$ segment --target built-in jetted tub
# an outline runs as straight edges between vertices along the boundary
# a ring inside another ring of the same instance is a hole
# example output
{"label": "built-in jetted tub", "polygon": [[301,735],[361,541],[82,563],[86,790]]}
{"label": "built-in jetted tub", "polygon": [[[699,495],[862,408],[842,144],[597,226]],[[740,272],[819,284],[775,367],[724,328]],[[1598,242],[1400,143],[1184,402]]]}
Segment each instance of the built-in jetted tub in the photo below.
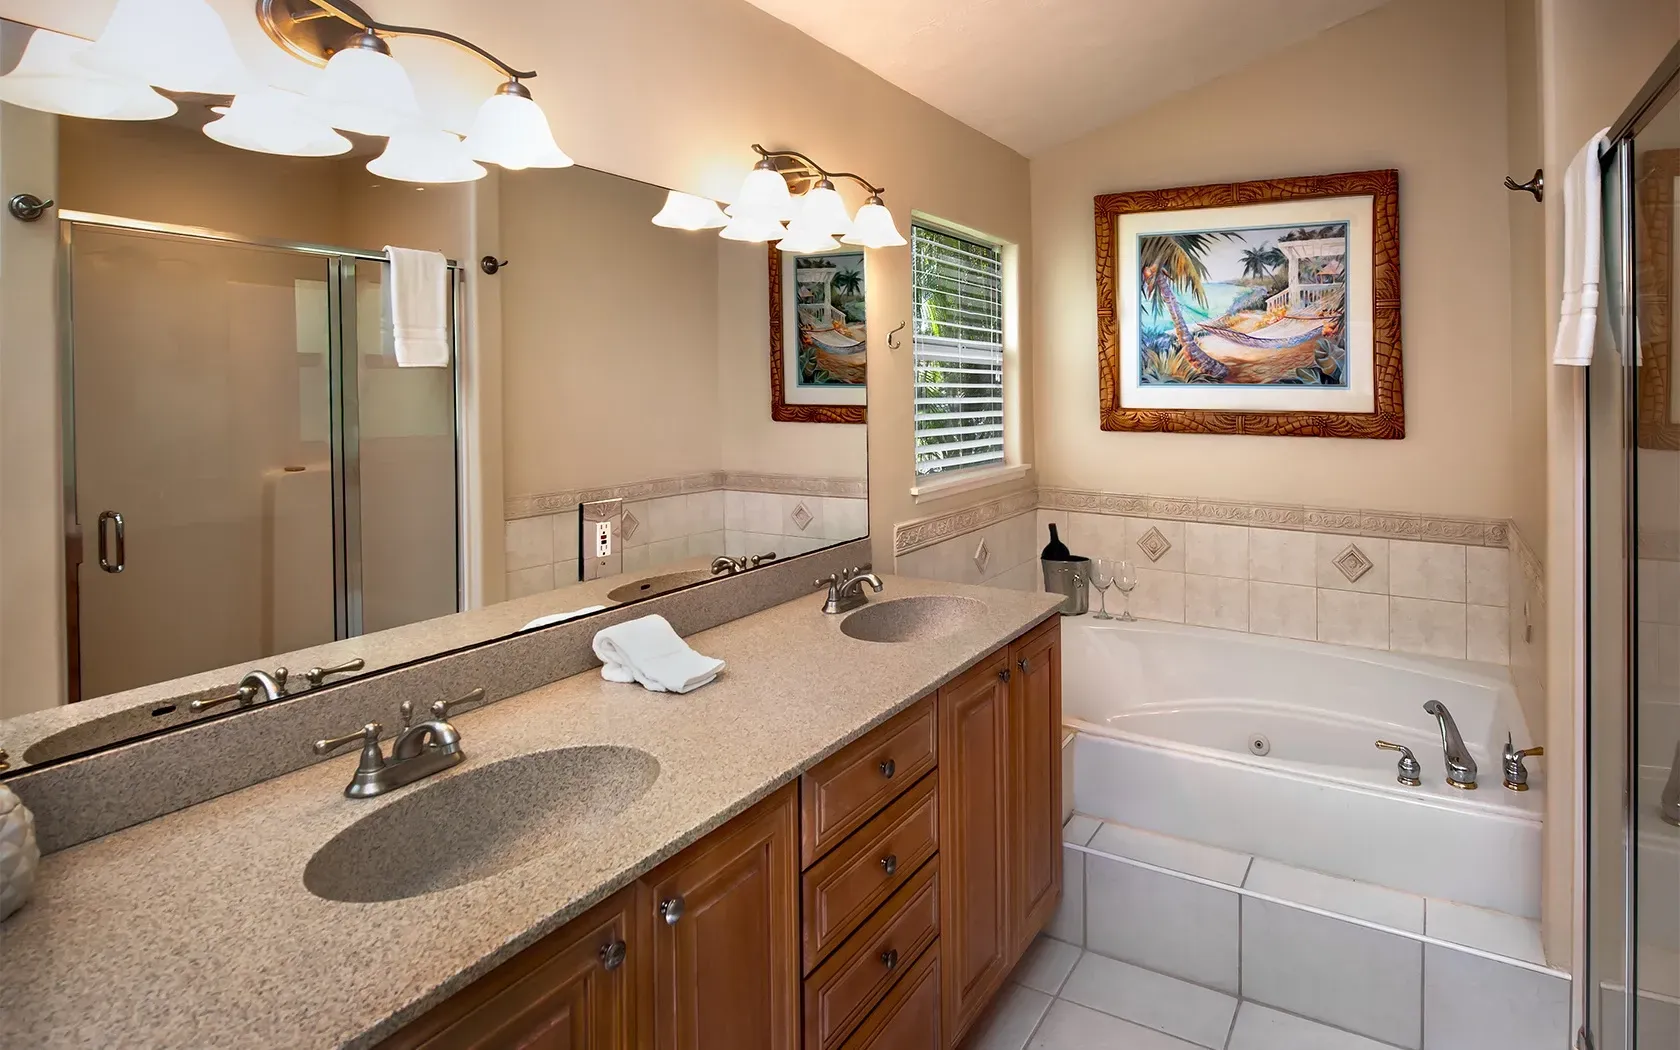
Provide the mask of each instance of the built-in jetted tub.
{"label": "built-in jetted tub", "polygon": [[[1538,917],[1545,758],[1529,759],[1531,790],[1519,793],[1503,788],[1500,758],[1509,731],[1520,748],[1533,744],[1504,671],[1484,665],[1155,622],[1126,623],[1082,617],[1063,620],[1063,718],[1079,734],[1073,745],[1075,809],[1093,816],[1396,889]],[[1431,699],[1446,704],[1479,767],[1479,788],[1470,792],[1446,785],[1440,730],[1423,705]],[[1408,746],[1423,766],[1421,787],[1397,783],[1395,752],[1374,747],[1379,739]]]}

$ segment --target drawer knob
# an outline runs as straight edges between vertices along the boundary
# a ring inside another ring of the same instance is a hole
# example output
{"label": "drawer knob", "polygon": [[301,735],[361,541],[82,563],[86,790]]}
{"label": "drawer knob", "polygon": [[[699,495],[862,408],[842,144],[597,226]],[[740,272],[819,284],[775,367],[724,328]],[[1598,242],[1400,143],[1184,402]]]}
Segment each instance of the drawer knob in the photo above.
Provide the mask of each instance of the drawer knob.
{"label": "drawer knob", "polygon": [[898,866],[898,858],[894,855],[889,855],[881,859],[881,864],[886,875],[890,877],[895,874]]}
{"label": "drawer knob", "polygon": [[996,673],[1000,681],[1009,682],[1011,678],[1010,671],[1006,668]]}
{"label": "drawer knob", "polygon": [[624,962],[627,955],[627,944],[620,939],[601,947],[599,954],[603,968],[608,971],[617,970]]}
{"label": "drawer knob", "polygon": [[660,902],[658,906],[658,913],[668,925],[675,925],[685,913],[685,902],[683,897],[679,895],[670,899]]}
{"label": "drawer knob", "polygon": [[890,757],[880,763],[879,768],[881,775],[885,778],[889,779],[893,778],[896,772],[896,766],[894,761]]}
{"label": "drawer knob", "polygon": [[895,969],[899,961],[898,952],[894,949],[888,949],[881,954],[880,958],[882,963],[887,970],[891,971]]}

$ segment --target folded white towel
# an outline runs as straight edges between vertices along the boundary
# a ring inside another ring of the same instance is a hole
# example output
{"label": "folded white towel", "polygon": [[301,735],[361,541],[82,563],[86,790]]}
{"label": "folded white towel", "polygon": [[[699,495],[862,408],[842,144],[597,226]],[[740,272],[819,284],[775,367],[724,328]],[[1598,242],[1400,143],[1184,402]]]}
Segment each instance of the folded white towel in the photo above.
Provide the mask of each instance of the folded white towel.
{"label": "folded white towel", "polygon": [[1553,351],[1554,365],[1590,366],[1599,333],[1598,317],[1603,253],[1601,152],[1607,141],[1607,128],[1594,135],[1572,161],[1563,178],[1564,208],[1564,273],[1559,325]]}
{"label": "folded white towel", "polygon": [[441,253],[387,246],[385,250],[390,258],[387,281],[390,298],[391,321],[395,354],[399,367],[447,367],[450,363],[450,345],[448,329],[448,307],[449,285],[446,259]]}
{"label": "folded white towel", "polygon": [[566,621],[608,608],[606,605],[593,605],[566,612],[541,616],[532,620],[524,625],[520,630],[523,631]]}
{"label": "folded white towel", "polygon": [[710,683],[725,666],[724,661],[701,655],[690,648],[663,617],[655,614],[618,624],[598,631],[593,640],[593,652],[603,662],[602,675],[607,681],[639,683],[651,691],[685,693]]}

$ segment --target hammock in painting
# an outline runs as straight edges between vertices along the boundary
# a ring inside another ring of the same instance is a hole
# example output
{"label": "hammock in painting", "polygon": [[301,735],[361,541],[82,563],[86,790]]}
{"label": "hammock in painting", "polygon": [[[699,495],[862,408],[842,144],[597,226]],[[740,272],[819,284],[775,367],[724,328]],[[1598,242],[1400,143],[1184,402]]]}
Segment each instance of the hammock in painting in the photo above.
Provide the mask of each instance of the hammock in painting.
{"label": "hammock in painting", "polygon": [[1286,317],[1251,332],[1242,332],[1212,323],[1201,323],[1196,326],[1199,330],[1198,341],[1208,336],[1240,346],[1255,349],[1283,349],[1300,345],[1318,338],[1323,332],[1327,322],[1326,318],[1307,318]]}

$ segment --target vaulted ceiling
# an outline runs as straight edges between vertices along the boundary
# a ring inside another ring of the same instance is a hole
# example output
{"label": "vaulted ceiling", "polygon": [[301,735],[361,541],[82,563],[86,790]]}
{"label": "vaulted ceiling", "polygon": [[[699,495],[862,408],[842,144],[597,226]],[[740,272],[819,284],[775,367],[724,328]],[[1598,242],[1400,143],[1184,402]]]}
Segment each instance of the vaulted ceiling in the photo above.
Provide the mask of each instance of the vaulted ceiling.
{"label": "vaulted ceiling", "polygon": [[[1288,70],[1265,70],[1266,56],[1380,5],[1385,0],[747,0],[753,4],[955,118],[1026,155],[1042,152],[1213,78],[1253,65],[1261,81],[1274,76],[1280,81],[1256,87],[1257,120],[1283,97],[1272,91],[1287,87]],[[1336,87],[1311,81],[1310,70],[1297,70],[1296,89],[1307,94]]]}

